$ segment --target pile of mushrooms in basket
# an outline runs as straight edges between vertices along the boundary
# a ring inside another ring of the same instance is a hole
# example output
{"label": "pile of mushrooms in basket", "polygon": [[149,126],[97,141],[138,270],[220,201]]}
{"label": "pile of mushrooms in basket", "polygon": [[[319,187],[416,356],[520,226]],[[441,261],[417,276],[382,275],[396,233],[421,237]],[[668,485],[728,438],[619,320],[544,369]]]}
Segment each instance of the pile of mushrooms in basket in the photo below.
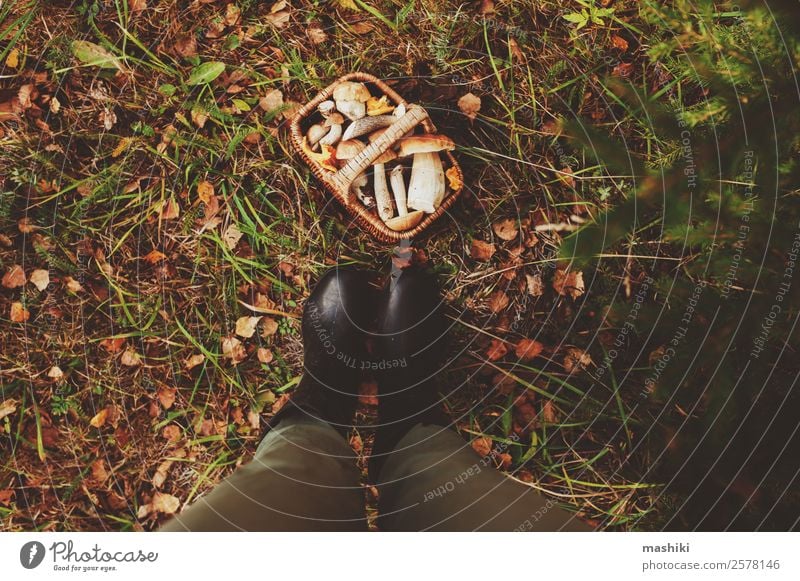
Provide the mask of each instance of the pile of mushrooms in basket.
{"label": "pile of mushrooms in basket", "polygon": [[[445,170],[449,162],[441,153],[455,148],[453,140],[444,135],[425,132],[422,126],[416,126],[399,138],[351,182],[350,192],[356,200],[373,213],[391,230],[401,232],[414,228],[422,221],[425,215],[434,213],[447,195],[461,187],[459,170],[452,166]],[[337,85],[330,100],[321,101],[311,118],[314,122],[308,127],[303,137],[303,151],[328,171],[335,172],[377,140],[386,130],[406,114],[405,104],[393,105],[385,94],[372,94],[365,83],[348,81]]]}

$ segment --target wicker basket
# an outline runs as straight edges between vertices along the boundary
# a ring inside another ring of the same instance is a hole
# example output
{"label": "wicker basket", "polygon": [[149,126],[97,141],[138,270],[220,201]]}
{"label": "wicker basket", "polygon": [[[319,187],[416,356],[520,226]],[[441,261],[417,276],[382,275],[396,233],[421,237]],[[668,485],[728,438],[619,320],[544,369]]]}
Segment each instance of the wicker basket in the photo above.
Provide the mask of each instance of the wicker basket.
{"label": "wicker basket", "polygon": [[[420,124],[427,133],[435,133],[436,129],[430,119],[426,110],[418,105],[410,105],[396,92],[380,79],[365,73],[358,72],[343,76],[323,90],[312,100],[300,109],[291,121],[290,128],[293,146],[323,185],[344,207],[365,230],[378,240],[389,243],[417,237],[449,209],[461,193],[462,187],[449,192],[435,212],[428,214],[415,228],[398,232],[387,227],[381,219],[367,208],[350,193],[351,182],[368,168],[374,160],[391,147],[400,137]],[[309,157],[303,149],[304,130],[302,126],[311,115],[315,113],[319,104],[330,98],[338,84],[348,81],[358,81],[374,85],[396,104],[406,106],[406,113],[397,121],[388,127],[384,134],[373,142],[336,172],[331,172]],[[459,182],[463,184],[463,176],[460,167],[451,152],[444,151],[446,161],[455,171]]]}

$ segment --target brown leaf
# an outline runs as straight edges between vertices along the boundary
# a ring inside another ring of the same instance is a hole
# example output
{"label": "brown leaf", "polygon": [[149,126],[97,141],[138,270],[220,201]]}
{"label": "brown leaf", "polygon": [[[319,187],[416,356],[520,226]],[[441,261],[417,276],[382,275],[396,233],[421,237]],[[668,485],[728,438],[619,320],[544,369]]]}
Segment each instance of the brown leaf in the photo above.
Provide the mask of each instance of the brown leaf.
{"label": "brown leaf", "polygon": [[266,94],[265,96],[260,98],[259,103],[259,107],[268,113],[282,107],[284,103],[281,91],[277,89],[273,89]]}
{"label": "brown leaf", "polygon": [[161,492],[156,491],[150,504],[151,512],[155,512],[170,515],[175,513],[180,506],[180,502],[178,498],[170,494],[161,493]]}
{"label": "brown leaf", "polygon": [[629,44],[627,40],[617,35],[613,35],[611,41],[612,39],[612,45],[623,52],[627,51],[629,47]]}
{"label": "brown leaf", "polygon": [[228,249],[232,250],[236,247],[243,235],[243,234],[238,228],[235,224],[230,224],[227,228],[223,234],[223,240],[228,248]]}
{"label": "brown leaf", "polygon": [[171,424],[164,427],[161,434],[163,438],[173,443],[179,441],[181,438],[181,430],[179,426],[175,424]]}
{"label": "brown leaf", "polygon": [[498,459],[500,464],[500,469],[506,470],[510,468],[512,464],[513,460],[512,456],[508,453],[502,453],[498,455]]}
{"label": "brown leaf", "polygon": [[173,464],[174,460],[169,459],[160,463],[155,472],[153,476],[151,481],[152,485],[156,488],[160,488],[165,482],[168,475],[169,470]]}
{"label": "brown leaf", "polygon": [[177,389],[163,386],[158,388],[157,397],[159,402],[164,409],[170,409],[174,404],[176,399]]}
{"label": "brown leaf", "polygon": [[275,334],[277,331],[279,326],[277,321],[271,317],[265,317],[261,325],[262,329],[261,336],[265,338]]}
{"label": "brown leaf", "polygon": [[143,257],[144,260],[150,264],[155,264],[165,259],[166,255],[158,250],[153,248],[148,254]]}
{"label": "brown leaf", "polygon": [[496,314],[501,312],[508,306],[510,301],[508,296],[501,290],[497,290],[491,294],[488,299],[488,306],[492,313]]}
{"label": "brown leaf", "polygon": [[619,63],[612,71],[612,75],[620,77],[625,78],[631,75],[633,71],[633,63]]}
{"label": "brown leaf", "polygon": [[515,354],[519,360],[526,361],[530,361],[539,355],[543,349],[543,344],[533,339],[523,338],[517,344],[515,348]]}
{"label": "brown leaf", "polygon": [[259,347],[257,351],[257,358],[261,363],[268,364],[272,362],[274,358],[272,351],[270,349]]}
{"label": "brown leaf", "polygon": [[15,264],[8,270],[2,278],[1,285],[7,288],[17,288],[23,286],[26,282],[26,277],[21,266]]}
{"label": "brown leaf", "polygon": [[558,418],[556,410],[554,404],[549,400],[544,402],[542,410],[542,416],[545,422],[553,424],[558,422]]}
{"label": "brown leaf", "polygon": [[115,353],[119,352],[122,348],[126,341],[125,337],[116,337],[114,338],[107,338],[101,341],[100,346],[105,349],[109,353]]}
{"label": "brown leaf", "polygon": [[165,201],[161,206],[160,213],[161,219],[165,220],[169,220],[176,219],[180,216],[180,207],[174,199],[170,198],[170,199]]}
{"label": "brown leaf", "polygon": [[192,33],[187,33],[185,34],[179,34],[176,38],[173,47],[177,54],[185,58],[190,58],[197,55],[197,43],[195,35]]}
{"label": "brown leaf", "polygon": [[43,291],[46,289],[50,282],[49,274],[48,270],[40,269],[36,269],[31,273],[30,277],[30,281],[39,291]]}
{"label": "brown leaf", "polygon": [[62,279],[66,287],[70,292],[75,293],[80,292],[83,288],[79,281],[75,280],[72,276],[66,276]]}
{"label": "brown leaf", "polygon": [[262,317],[250,316],[244,316],[237,319],[235,333],[239,336],[245,338],[250,338],[254,335],[258,324]]}
{"label": "brown leaf", "polygon": [[0,505],[7,507],[9,506],[16,492],[12,489],[2,489],[0,492]]}
{"label": "brown leaf", "polygon": [[267,14],[266,17],[267,21],[277,28],[283,28],[288,23],[290,18],[290,14],[288,10],[284,10],[273,13]]}
{"label": "brown leaf", "polygon": [[504,341],[497,339],[492,339],[489,347],[486,354],[490,361],[496,361],[503,358],[507,353],[508,349]]}
{"label": "brown leaf", "polygon": [[34,85],[30,84],[25,84],[20,87],[18,91],[17,97],[19,101],[20,105],[23,109],[30,109],[33,105],[32,101],[32,97],[35,93]]}
{"label": "brown leaf", "polygon": [[510,241],[514,239],[518,236],[519,232],[516,221],[510,218],[495,222],[493,225],[493,231],[499,238],[505,241]]}
{"label": "brown leaf", "polygon": [[214,187],[212,183],[204,180],[197,184],[197,190],[198,198],[204,203],[208,204],[214,196],[215,191]]}
{"label": "brown leaf", "polygon": [[11,304],[10,311],[10,320],[15,323],[23,323],[27,321],[30,316],[30,312],[24,308],[21,302],[16,301]]}
{"label": "brown leaf", "polygon": [[48,370],[47,376],[52,379],[59,380],[63,378],[64,374],[59,366],[53,366]]}
{"label": "brown leaf", "polygon": [[491,14],[495,14],[494,0],[481,0],[479,8],[479,14],[484,15]]}
{"label": "brown leaf", "polygon": [[16,411],[18,405],[16,401],[12,399],[4,399],[0,404],[0,420],[12,414]]}
{"label": "brown leaf", "polygon": [[490,260],[496,250],[495,245],[481,240],[476,239],[473,240],[470,252],[471,257],[476,260],[486,262]]}
{"label": "brown leaf", "polygon": [[544,295],[544,284],[542,278],[540,274],[526,274],[527,287],[527,291],[531,296],[538,297]]}
{"label": "brown leaf", "polygon": [[205,361],[205,355],[201,354],[195,354],[186,359],[184,364],[185,368],[189,370],[201,364]]}
{"label": "brown leaf", "polygon": [[241,16],[241,10],[236,4],[230,3],[226,7],[226,11],[224,19],[225,24],[229,26],[234,26],[240,22]]}
{"label": "brown leaf", "polygon": [[120,359],[120,363],[124,366],[131,367],[135,367],[141,365],[141,358],[137,352],[133,348],[129,348],[124,351]]}
{"label": "brown leaf", "polygon": [[222,350],[223,356],[231,360],[234,366],[245,359],[247,354],[245,348],[236,337],[225,337],[222,341]]}
{"label": "brown leaf", "polygon": [[307,35],[313,44],[318,45],[323,43],[327,41],[328,36],[322,28],[318,26],[311,26],[306,31]]}
{"label": "brown leaf", "polygon": [[491,439],[487,437],[479,437],[472,441],[471,444],[472,448],[482,457],[488,456],[492,451],[493,443]]}
{"label": "brown leaf", "polygon": [[476,119],[477,114],[481,107],[481,99],[472,93],[467,93],[459,99],[457,104],[462,113],[472,120]]}
{"label": "brown leaf", "polygon": [[575,300],[585,293],[583,275],[581,271],[569,271],[559,268],[556,271],[552,285],[554,289],[559,295],[564,296],[568,295]]}
{"label": "brown leaf", "polygon": [[591,356],[581,349],[572,347],[567,349],[564,357],[563,364],[564,369],[569,373],[576,371],[583,370],[593,363]]}
{"label": "brown leaf", "polygon": [[128,4],[131,14],[135,14],[139,12],[144,11],[147,7],[147,0],[128,0]]}
{"label": "brown leaf", "polygon": [[108,479],[109,475],[105,466],[105,462],[102,458],[98,458],[90,465],[90,477],[91,483],[97,486],[101,485]]}

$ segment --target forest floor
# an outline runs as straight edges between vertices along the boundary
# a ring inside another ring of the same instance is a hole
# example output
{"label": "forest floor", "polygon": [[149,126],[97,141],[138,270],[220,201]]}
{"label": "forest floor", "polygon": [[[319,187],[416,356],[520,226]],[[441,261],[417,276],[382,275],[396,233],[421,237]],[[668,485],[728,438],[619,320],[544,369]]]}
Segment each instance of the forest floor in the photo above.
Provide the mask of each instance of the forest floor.
{"label": "forest floor", "polygon": [[[649,451],[638,443],[647,415],[633,413],[642,387],[613,381],[630,369],[598,370],[619,334],[604,322],[604,311],[613,302],[634,303],[644,278],[636,259],[656,254],[650,241],[632,241],[591,269],[575,270],[555,258],[562,238],[623,196],[626,176],[609,176],[560,135],[560,119],[583,119],[602,130],[626,131],[625,114],[603,79],[619,77],[647,90],[671,82],[647,56],[639,1],[580,2],[315,2],[115,0],[27,1],[0,4],[0,347],[0,521],[2,530],[150,530],[251,458],[263,423],[296,387],[303,367],[298,321],[306,298],[321,274],[337,263],[386,271],[407,261],[426,263],[440,275],[454,328],[453,361],[443,382],[446,406],[463,437],[500,469],[528,483],[601,529],[647,528],[661,488],[649,473]],[[291,148],[287,124],[295,110],[338,76],[355,70],[372,73],[429,110],[439,130],[453,138],[465,176],[465,194],[434,228],[407,248],[378,243],[352,223]],[[356,451],[367,454],[372,434],[366,429],[350,437]],[[630,148],[647,151],[647,136],[630,129]],[[376,410],[367,388],[359,414],[368,420]],[[364,490],[374,508],[374,489]]]}

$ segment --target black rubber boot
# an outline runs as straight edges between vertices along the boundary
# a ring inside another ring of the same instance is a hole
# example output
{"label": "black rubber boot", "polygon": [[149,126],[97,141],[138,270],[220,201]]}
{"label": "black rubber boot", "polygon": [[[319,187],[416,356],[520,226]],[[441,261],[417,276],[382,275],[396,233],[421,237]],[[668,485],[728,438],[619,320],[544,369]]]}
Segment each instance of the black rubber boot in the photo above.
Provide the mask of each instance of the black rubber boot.
{"label": "black rubber boot", "polygon": [[440,403],[437,378],[445,358],[445,333],[447,328],[438,286],[433,276],[417,268],[410,268],[399,272],[398,276],[390,280],[381,298],[374,338],[375,356],[381,369],[378,375],[378,425],[369,464],[370,479],[376,483],[386,457],[410,428],[419,423],[447,426],[450,422]]}
{"label": "black rubber boot", "polygon": [[307,301],[303,312],[302,331],[304,350],[304,374],[290,399],[269,422],[268,430],[291,416],[314,417],[327,422],[345,435],[352,426],[352,420],[358,400],[360,383],[363,375],[362,366],[367,359],[366,336],[374,322],[378,291],[371,283],[374,274],[364,271],[337,267],[327,272],[320,280]]}

